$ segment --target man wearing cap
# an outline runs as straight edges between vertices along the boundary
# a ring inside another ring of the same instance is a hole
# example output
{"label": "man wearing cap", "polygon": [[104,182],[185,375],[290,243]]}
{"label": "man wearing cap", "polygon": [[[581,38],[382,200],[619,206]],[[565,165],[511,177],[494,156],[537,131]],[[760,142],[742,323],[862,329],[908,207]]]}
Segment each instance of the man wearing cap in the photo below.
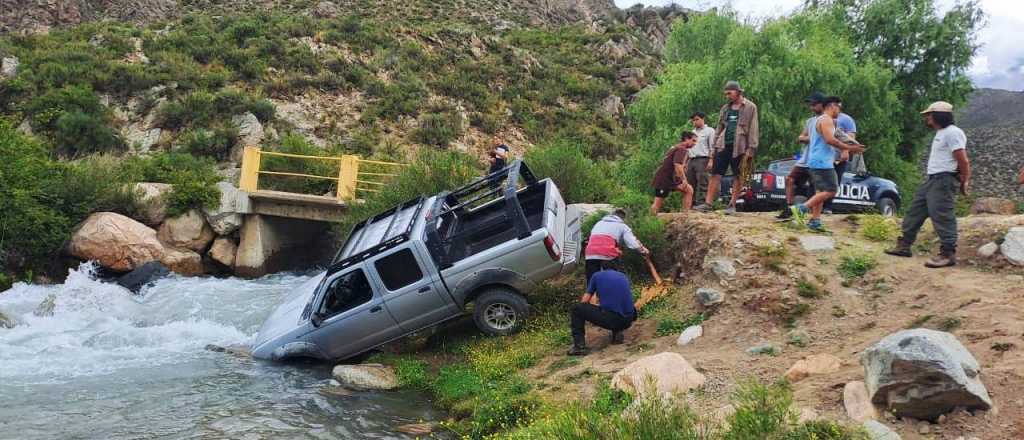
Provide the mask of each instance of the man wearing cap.
{"label": "man wearing cap", "polygon": [[780,220],[786,220],[792,217],[792,208],[797,190],[804,194],[804,187],[810,182],[811,177],[807,167],[810,131],[814,129],[814,123],[823,112],[824,93],[814,91],[805,101],[814,115],[807,119],[804,124],[802,133],[798,136],[798,142],[804,145],[796,162],[786,178],[786,205],[776,218]]}
{"label": "man wearing cap", "polygon": [[739,177],[742,162],[749,161],[751,166],[759,141],[758,106],[743,96],[743,90],[737,81],[728,81],[724,88],[724,94],[728,101],[720,110],[711,163],[712,173],[704,203],[695,209],[709,211],[714,201],[718,196],[722,177],[731,167],[734,178],[730,202],[725,212],[731,214],[735,213],[736,199],[744,183]]}
{"label": "man wearing cap", "polygon": [[919,186],[902,222],[902,234],[895,247],[885,250],[887,254],[905,257],[912,257],[911,247],[921,227],[926,219],[931,219],[934,229],[940,240],[940,252],[925,263],[925,267],[936,268],[952,266],[956,264],[955,254],[958,236],[956,216],[954,211],[957,189],[966,196],[969,192],[969,184],[971,173],[969,161],[966,154],[966,137],[963,131],[954,125],[953,106],[947,102],[939,101],[932,104],[922,112],[926,124],[936,132],[931,145],[927,167],[927,180]]}

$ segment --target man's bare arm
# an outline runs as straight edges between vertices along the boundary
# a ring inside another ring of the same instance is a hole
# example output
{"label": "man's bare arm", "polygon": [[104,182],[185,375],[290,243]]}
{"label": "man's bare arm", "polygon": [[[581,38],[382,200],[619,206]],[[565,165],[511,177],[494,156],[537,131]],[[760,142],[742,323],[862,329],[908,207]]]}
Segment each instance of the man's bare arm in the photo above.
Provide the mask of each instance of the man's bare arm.
{"label": "man's bare arm", "polygon": [[840,150],[847,150],[853,153],[858,154],[864,151],[863,145],[850,145],[838,140],[834,135],[835,126],[832,118],[819,118],[817,125],[817,129],[821,132],[824,139],[827,144]]}
{"label": "man's bare arm", "polygon": [[970,163],[966,153],[966,149],[958,149],[953,152],[953,155],[958,165],[958,171],[961,184],[961,192],[965,195],[969,195],[969,183],[971,175]]}
{"label": "man's bare arm", "polygon": [[809,134],[807,129],[805,124],[805,126],[798,138],[798,142],[802,144],[806,144],[809,143]]}

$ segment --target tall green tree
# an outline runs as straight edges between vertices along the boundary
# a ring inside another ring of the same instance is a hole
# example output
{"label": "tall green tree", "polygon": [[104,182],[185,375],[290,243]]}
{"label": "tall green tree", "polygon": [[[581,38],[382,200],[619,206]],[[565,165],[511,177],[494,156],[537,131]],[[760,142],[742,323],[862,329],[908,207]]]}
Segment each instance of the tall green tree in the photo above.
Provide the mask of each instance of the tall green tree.
{"label": "tall green tree", "polygon": [[771,160],[791,156],[802,148],[796,140],[810,114],[803,99],[816,90],[845,97],[845,110],[857,119],[862,142],[869,146],[866,159],[873,172],[910,184],[913,180],[913,165],[898,156],[900,104],[892,70],[879,62],[857,62],[852,46],[843,33],[835,30],[832,21],[813,14],[799,14],[768,22],[759,27],[741,24],[728,17],[704,17],[676,26],[665,51],[672,60],[658,80],[658,86],[642,94],[629,111],[642,138],[640,151],[630,156],[623,166],[626,181],[645,188],[664,150],[676,140],[680,131],[688,128],[688,116],[695,111],[706,112],[711,126],[717,125],[718,110],[725,102],[721,89],[727,79],[740,80],[748,97],[759,106],[761,135],[758,159],[762,165]]}
{"label": "tall green tree", "polygon": [[977,39],[978,32],[985,22],[985,17],[978,0],[961,0],[942,16],[938,13],[935,0],[817,0],[806,2],[808,10],[834,21],[853,45],[855,58],[861,62],[880,61],[894,72],[894,84],[898,86],[902,110],[899,115],[903,137],[899,151],[907,160],[915,160],[926,145],[929,130],[924,126],[918,113],[934,100],[950,101],[955,106],[965,103],[973,87],[966,73],[979,46]]}

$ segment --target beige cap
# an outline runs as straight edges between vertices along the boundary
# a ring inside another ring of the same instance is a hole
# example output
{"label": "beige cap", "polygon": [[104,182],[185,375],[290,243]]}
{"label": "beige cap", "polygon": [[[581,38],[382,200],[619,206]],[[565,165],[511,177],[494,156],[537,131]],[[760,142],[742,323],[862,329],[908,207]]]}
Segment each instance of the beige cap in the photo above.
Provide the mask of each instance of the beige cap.
{"label": "beige cap", "polygon": [[943,101],[936,101],[930,105],[927,109],[921,112],[921,114],[926,114],[934,112],[953,112],[953,107],[950,103]]}

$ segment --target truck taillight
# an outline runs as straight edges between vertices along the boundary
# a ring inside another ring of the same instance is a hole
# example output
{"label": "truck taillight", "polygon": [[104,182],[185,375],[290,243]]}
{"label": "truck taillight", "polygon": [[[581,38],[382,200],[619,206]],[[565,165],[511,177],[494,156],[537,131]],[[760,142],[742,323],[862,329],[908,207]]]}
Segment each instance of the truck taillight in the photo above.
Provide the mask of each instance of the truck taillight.
{"label": "truck taillight", "polygon": [[764,190],[770,191],[774,189],[775,183],[775,175],[768,173],[764,173],[762,176],[762,186]]}
{"label": "truck taillight", "polygon": [[554,240],[551,236],[545,236],[544,241],[545,246],[550,256],[553,261],[558,261],[560,258],[560,252],[557,245]]}

